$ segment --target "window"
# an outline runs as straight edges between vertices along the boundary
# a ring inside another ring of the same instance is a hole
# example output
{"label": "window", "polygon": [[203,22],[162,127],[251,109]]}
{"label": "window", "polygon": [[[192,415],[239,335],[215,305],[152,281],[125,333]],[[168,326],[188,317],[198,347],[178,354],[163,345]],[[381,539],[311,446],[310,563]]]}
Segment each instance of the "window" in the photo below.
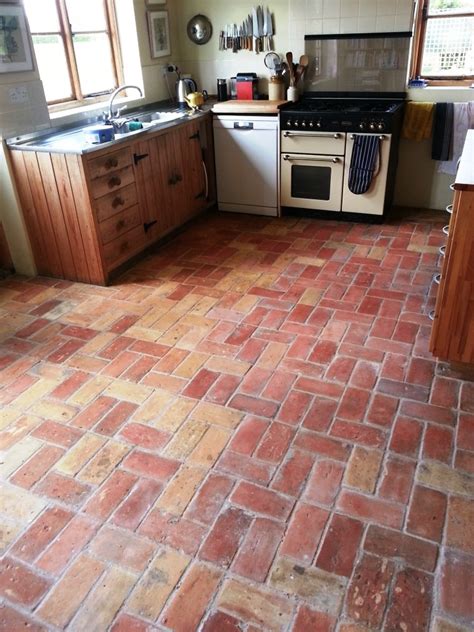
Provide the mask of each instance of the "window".
{"label": "window", "polygon": [[39,72],[42,79],[47,101],[50,105],[69,102],[74,103],[97,100],[109,93],[121,83],[118,42],[117,41],[112,0],[24,0],[25,7],[31,31]]}
{"label": "window", "polygon": [[474,0],[419,0],[419,5],[416,23],[412,69],[412,77],[419,76],[427,80],[433,85],[453,84],[462,83],[470,84],[474,76]]}

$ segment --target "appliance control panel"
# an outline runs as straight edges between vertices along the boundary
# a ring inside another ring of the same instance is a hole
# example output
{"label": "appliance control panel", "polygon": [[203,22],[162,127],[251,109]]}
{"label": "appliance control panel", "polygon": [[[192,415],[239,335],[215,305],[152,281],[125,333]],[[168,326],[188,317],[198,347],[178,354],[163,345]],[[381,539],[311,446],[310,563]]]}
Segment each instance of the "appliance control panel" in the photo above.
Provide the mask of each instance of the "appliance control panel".
{"label": "appliance control panel", "polygon": [[294,116],[289,114],[282,117],[281,125],[282,129],[308,131],[338,131],[374,133],[381,132],[389,132],[391,126],[389,122],[381,118],[359,118],[356,120],[350,118],[332,119],[329,117],[316,117],[304,115]]}

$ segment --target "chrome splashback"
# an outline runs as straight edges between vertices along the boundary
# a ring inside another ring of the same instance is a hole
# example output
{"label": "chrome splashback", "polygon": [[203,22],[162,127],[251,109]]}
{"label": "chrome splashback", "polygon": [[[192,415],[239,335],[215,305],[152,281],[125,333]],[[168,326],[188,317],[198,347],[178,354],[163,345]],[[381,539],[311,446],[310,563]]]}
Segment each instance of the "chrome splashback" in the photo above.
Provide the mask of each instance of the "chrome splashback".
{"label": "chrome splashback", "polygon": [[411,32],[401,33],[380,33],[341,35],[305,35],[305,51],[310,60],[306,75],[304,86],[305,93],[314,93],[314,97],[319,93],[403,93],[406,89]]}

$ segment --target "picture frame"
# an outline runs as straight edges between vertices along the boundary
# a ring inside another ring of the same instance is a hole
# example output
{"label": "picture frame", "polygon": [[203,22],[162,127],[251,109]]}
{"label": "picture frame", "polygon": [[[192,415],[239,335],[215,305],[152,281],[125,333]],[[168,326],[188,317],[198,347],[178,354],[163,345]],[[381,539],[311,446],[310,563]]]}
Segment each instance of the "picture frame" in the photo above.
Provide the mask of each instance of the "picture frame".
{"label": "picture frame", "polygon": [[167,1],[168,0],[145,0],[145,2],[146,6],[161,5],[165,5]]}
{"label": "picture frame", "polygon": [[147,11],[151,58],[157,58],[171,55],[169,24],[168,11]]}
{"label": "picture frame", "polygon": [[34,69],[31,49],[26,22],[25,12],[22,5],[4,4],[0,2],[0,73],[6,73],[30,71]]}

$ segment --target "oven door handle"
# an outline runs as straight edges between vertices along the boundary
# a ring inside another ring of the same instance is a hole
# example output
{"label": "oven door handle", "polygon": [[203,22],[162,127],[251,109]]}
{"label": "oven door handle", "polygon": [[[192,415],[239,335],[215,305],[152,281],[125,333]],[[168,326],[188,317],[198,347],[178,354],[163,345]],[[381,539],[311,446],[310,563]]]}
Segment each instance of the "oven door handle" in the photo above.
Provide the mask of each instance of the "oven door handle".
{"label": "oven door handle", "polygon": [[324,156],[310,156],[302,158],[301,156],[293,156],[286,154],[283,155],[283,160],[287,161],[308,162],[326,162],[339,163],[342,159],[338,157]]}
{"label": "oven door handle", "polygon": [[[385,135],[379,135],[378,137],[380,141],[383,141],[388,139],[389,137]],[[356,136],[355,134],[351,134],[350,136],[350,140],[355,140]]]}
{"label": "oven door handle", "polygon": [[323,133],[315,131],[316,132],[295,132],[285,131],[283,134],[284,137],[287,138],[294,136],[295,137],[306,137],[315,139],[318,138],[332,138],[337,139],[342,138],[342,134],[338,133]]}

